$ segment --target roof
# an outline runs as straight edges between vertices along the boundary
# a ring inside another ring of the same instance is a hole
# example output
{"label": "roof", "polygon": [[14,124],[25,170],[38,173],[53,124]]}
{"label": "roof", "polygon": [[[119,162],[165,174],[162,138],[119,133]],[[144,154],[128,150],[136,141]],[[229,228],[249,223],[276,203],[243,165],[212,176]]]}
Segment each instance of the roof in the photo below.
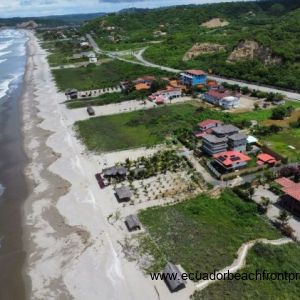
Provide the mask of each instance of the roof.
{"label": "roof", "polygon": [[210,134],[208,134],[204,136],[203,139],[204,140],[206,140],[211,143],[216,143],[227,142],[227,137],[218,137],[214,135]]}
{"label": "roof", "polygon": [[234,163],[246,162],[252,159],[248,156],[240,152],[236,151],[227,151],[225,152],[224,152],[213,155],[213,157],[223,164],[224,166],[228,166]]}
{"label": "roof", "polygon": [[282,177],[277,179],[274,181],[283,187],[283,188],[287,188],[291,187],[295,185],[295,184],[296,183],[291,180],[285,177]]}
{"label": "roof", "polygon": [[165,274],[165,280],[171,291],[175,291],[181,288],[185,287],[185,282],[182,278],[182,275],[180,271],[177,266],[169,262],[168,262],[164,269],[163,273]]}
{"label": "roof", "polygon": [[293,181],[285,177],[281,177],[283,178],[276,179],[275,182],[282,186],[282,190],[284,193],[297,201],[300,201],[300,183],[296,183]]}
{"label": "roof", "polygon": [[258,139],[255,137],[251,135],[250,134],[247,138],[247,143],[251,144],[254,143],[258,142]]}
{"label": "roof", "polygon": [[247,136],[245,134],[241,133],[238,133],[231,135],[227,138],[234,141],[237,141],[247,139]]}
{"label": "roof", "polygon": [[136,229],[136,228],[141,226],[138,218],[136,215],[130,215],[125,218],[125,222],[129,230]]}
{"label": "roof", "polygon": [[115,189],[115,193],[116,193],[119,199],[125,199],[130,198],[132,197],[132,193],[128,187],[120,187]]}
{"label": "roof", "polygon": [[148,84],[144,83],[138,83],[135,85],[135,89],[139,91],[140,90],[146,90],[150,89],[150,86]]}
{"label": "roof", "polygon": [[103,175],[106,176],[111,176],[122,175],[126,175],[127,171],[127,168],[126,168],[122,166],[112,166],[114,167],[107,168],[102,170]]}
{"label": "roof", "polygon": [[205,127],[209,125],[212,125],[221,124],[222,122],[218,120],[206,119],[208,120],[205,120],[199,123],[198,124],[199,127]]}
{"label": "roof", "polygon": [[160,104],[164,103],[165,102],[165,98],[161,95],[160,95],[156,97],[155,102],[155,103]]}
{"label": "roof", "polygon": [[204,94],[207,95],[211,96],[213,97],[219,100],[220,100],[230,95],[231,93],[231,92],[226,90],[223,92],[222,92],[215,90],[212,89],[210,90],[206,93]]}
{"label": "roof", "polygon": [[202,70],[191,69],[189,70],[185,70],[185,73],[188,73],[195,76],[203,75],[207,75],[205,74],[207,73]]}
{"label": "roof", "polygon": [[229,134],[234,132],[238,132],[241,130],[233,125],[229,124],[226,125],[224,125],[213,128],[213,132],[216,134]]}
{"label": "roof", "polygon": [[272,156],[266,153],[262,153],[258,155],[257,154],[257,158],[260,160],[264,162],[276,162],[276,158],[275,158]]}
{"label": "roof", "polygon": [[300,201],[300,183],[296,184],[295,182],[295,185],[293,187],[285,188],[283,189],[283,193],[284,192],[289,196],[294,199],[298,201]]}
{"label": "roof", "polygon": [[150,82],[155,80],[157,79],[153,76],[147,75],[145,76],[139,77],[135,80],[138,81],[150,81]]}

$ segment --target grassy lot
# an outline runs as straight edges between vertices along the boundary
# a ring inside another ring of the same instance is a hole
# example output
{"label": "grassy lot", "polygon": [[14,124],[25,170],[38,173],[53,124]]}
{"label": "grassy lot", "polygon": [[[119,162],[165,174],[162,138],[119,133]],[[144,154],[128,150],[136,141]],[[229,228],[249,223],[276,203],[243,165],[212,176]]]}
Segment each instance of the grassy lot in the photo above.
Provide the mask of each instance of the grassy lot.
{"label": "grassy lot", "polygon": [[48,60],[51,67],[52,66],[56,66],[73,63],[76,62],[87,61],[87,59],[86,58],[76,59],[76,60],[72,58],[74,53],[78,53],[82,51],[80,48],[76,47],[76,46],[72,41],[68,40],[64,41],[49,41],[41,43],[41,46],[49,52]]}
{"label": "grassy lot", "polygon": [[82,67],[74,69],[66,69],[52,70],[57,84],[60,90],[64,91],[68,88],[75,88],[79,90],[99,89],[100,88],[111,87],[119,84],[121,81],[126,79],[131,80],[135,79],[140,76],[146,75],[163,76],[171,75],[164,71],[153,68],[143,66],[124,62],[115,60],[105,63],[98,66],[94,65],[89,65],[86,67]]}
{"label": "grassy lot", "polygon": [[95,106],[100,106],[109,104],[114,103],[118,103],[130,100],[141,100],[145,98],[146,97],[146,93],[142,91],[134,91],[126,95],[126,94],[121,93],[108,93],[95,98],[86,98],[82,100],[70,100],[66,102],[68,108],[73,109],[77,108],[86,107],[90,105]]}
{"label": "grassy lot", "polygon": [[[244,280],[220,281],[212,285],[200,292],[196,292],[192,298],[194,300],[207,299],[205,300],[228,299],[235,300],[244,299],[299,299],[300,289],[300,279],[289,282],[285,280],[278,280],[274,281],[270,280],[257,280],[259,281]],[[288,244],[280,246],[276,246],[256,244],[248,254],[246,267],[239,272],[242,273],[248,273],[262,272],[266,269],[266,272],[299,272],[300,266],[300,247],[296,244]]]}
{"label": "grassy lot", "polygon": [[108,151],[145,146],[152,146],[163,141],[165,137],[168,133],[172,133],[174,129],[188,126],[196,108],[190,104],[184,104],[182,105],[175,105],[156,108],[143,111],[132,112],[110,116],[98,117],[83,121],[76,122],[75,126],[80,136],[89,150],[100,151]]}
{"label": "grassy lot", "polygon": [[219,119],[225,122],[237,124],[243,120],[262,120],[270,115],[270,111],[266,110],[262,110],[255,112],[249,112],[237,114],[231,114],[209,109],[200,110],[195,106],[189,103],[160,107],[143,111],[139,111],[110,116],[98,117],[76,123],[77,131],[89,150],[98,151],[107,151],[131,148],[132,147],[151,146],[163,142],[166,136],[173,133],[176,129],[187,128],[193,129],[197,123],[206,119]]}
{"label": "grassy lot", "polygon": [[140,220],[148,232],[150,237],[141,240],[141,254],[150,254],[155,258],[155,262],[146,270],[149,272],[156,272],[161,271],[167,260],[177,264],[181,264],[186,272],[213,272],[214,269],[218,270],[232,263],[239,248],[244,242],[262,237],[272,239],[279,238],[280,234],[269,224],[267,220],[257,214],[257,209],[256,204],[249,202],[244,202],[232,192],[228,190],[221,194],[220,198],[215,199],[205,195],[200,195],[195,198],[179,204],[162,207],[156,207],[147,209],[139,213]]}
{"label": "grassy lot", "polygon": [[[267,145],[277,152],[286,157],[288,157],[290,162],[295,162],[300,160],[300,129],[286,129],[276,134],[265,137],[265,138]],[[289,145],[294,147],[296,148],[295,150],[291,149],[288,147]]]}

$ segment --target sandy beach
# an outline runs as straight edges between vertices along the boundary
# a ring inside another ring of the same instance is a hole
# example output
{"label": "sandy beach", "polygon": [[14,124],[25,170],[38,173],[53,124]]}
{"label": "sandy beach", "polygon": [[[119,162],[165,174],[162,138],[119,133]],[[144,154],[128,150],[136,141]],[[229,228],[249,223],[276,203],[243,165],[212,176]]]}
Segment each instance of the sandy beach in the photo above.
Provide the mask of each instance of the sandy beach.
{"label": "sandy beach", "polygon": [[[163,282],[154,283],[140,271],[135,262],[127,261],[122,251],[122,241],[126,233],[125,227],[113,226],[107,221],[108,216],[119,208],[113,193],[110,189],[100,190],[94,175],[101,170],[103,159],[112,163],[129,156],[144,155],[149,150],[96,156],[87,153],[73,131],[73,120],[65,105],[61,104],[66,98],[62,93],[58,93],[48,65],[45,51],[41,49],[35,36],[30,32],[28,46],[28,61],[25,82],[26,86],[23,98],[25,148],[30,161],[26,173],[31,182],[32,191],[24,206],[24,243],[27,256],[24,274],[26,280],[27,296],[31,299],[168,299],[171,295]],[[183,299],[183,293],[172,294],[172,299]],[[187,295],[192,291],[186,288],[183,292]]]}

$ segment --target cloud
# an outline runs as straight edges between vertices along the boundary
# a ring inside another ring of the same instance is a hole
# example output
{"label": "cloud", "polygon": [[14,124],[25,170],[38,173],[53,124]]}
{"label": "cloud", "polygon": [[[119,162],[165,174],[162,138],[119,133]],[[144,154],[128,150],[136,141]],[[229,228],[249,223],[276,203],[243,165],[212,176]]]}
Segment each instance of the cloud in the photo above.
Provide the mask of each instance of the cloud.
{"label": "cloud", "polygon": [[227,0],[163,0],[165,1],[158,0],[0,0],[0,17],[25,16],[42,16],[64,14],[102,12],[111,12],[126,8],[136,7],[143,8],[153,8],[163,6],[186,4],[199,4],[203,3],[229,1]]}

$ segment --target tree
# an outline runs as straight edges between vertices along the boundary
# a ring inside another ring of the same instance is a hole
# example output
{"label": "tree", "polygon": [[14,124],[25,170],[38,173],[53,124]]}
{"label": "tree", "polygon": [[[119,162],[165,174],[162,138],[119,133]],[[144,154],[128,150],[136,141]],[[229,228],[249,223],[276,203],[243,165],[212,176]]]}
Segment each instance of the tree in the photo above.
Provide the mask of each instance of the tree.
{"label": "tree", "polygon": [[270,11],[271,14],[275,16],[279,16],[284,13],[285,9],[283,5],[279,3],[277,3],[271,6],[269,11]]}
{"label": "tree", "polygon": [[278,217],[278,220],[282,222],[281,223],[282,225],[286,225],[289,219],[289,215],[288,215],[287,211],[283,210],[281,211],[280,212],[280,213]]}

